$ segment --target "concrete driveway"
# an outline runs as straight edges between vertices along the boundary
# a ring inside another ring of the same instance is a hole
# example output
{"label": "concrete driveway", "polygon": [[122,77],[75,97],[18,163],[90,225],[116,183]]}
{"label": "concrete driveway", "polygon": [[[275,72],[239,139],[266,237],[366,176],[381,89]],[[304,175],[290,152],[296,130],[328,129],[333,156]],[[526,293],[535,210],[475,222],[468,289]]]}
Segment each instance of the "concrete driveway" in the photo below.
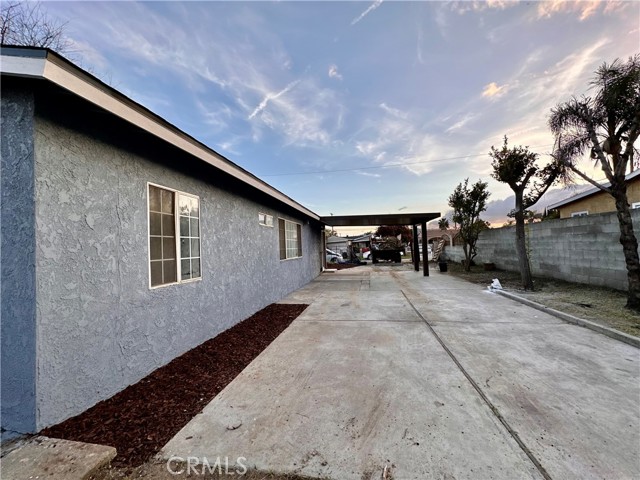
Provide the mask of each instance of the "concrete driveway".
{"label": "concrete driveway", "polygon": [[306,311],[162,450],[161,457],[206,457],[210,463],[223,457],[263,470],[342,479],[388,478],[401,479],[483,479],[548,478],[561,479],[640,478],[640,350],[631,346],[558,319],[437,271],[427,278],[404,267],[367,267],[326,273],[282,301],[310,304]]}

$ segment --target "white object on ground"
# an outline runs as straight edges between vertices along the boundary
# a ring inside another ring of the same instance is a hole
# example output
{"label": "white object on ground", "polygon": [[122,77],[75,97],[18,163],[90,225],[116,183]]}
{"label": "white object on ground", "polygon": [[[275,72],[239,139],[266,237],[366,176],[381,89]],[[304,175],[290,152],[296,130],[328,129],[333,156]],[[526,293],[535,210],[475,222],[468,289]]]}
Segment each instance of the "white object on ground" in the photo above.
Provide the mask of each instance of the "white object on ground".
{"label": "white object on ground", "polygon": [[497,279],[493,279],[492,282],[492,284],[488,287],[490,291],[497,290],[502,290],[503,288],[499,280]]}

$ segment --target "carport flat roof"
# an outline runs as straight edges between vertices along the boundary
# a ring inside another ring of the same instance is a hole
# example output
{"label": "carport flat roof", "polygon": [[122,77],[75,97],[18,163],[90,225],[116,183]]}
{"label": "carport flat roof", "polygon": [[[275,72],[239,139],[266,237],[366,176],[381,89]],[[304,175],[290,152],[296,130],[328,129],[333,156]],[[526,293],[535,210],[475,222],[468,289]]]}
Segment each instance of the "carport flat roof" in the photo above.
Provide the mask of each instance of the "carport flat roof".
{"label": "carport flat roof", "polygon": [[339,216],[324,216],[320,218],[321,222],[333,227],[356,226],[402,225],[413,225],[425,223],[441,217],[441,213],[416,213],[384,214],[355,215]]}

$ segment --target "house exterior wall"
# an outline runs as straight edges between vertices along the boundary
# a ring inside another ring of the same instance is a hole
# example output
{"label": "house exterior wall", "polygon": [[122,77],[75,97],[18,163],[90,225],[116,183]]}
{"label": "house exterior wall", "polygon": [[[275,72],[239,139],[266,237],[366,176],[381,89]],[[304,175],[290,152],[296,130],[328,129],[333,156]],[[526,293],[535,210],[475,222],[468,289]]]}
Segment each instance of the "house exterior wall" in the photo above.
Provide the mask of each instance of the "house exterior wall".
{"label": "house exterior wall", "polygon": [[[125,388],[181,354],[211,338],[316,277],[321,271],[320,242],[321,226],[268,207],[147,158],[54,122],[48,118],[36,116],[35,151],[35,184],[37,341],[37,429],[54,424],[78,413]],[[200,197],[201,224],[202,281],[149,289],[148,242],[147,181]],[[277,217],[285,218],[302,224],[303,258],[279,260]],[[258,225],[258,212],[273,215],[275,228]]]}
{"label": "house exterior wall", "polygon": [[[619,241],[620,232],[616,213],[605,213],[580,217],[552,220],[526,225],[526,232],[532,273],[537,276],[560,279],[573,282],[626,290],[628,285],[626,268],[622,247]],[[518,264],[515,246],[515,227],[505,227],[486,230],[481,233],[477,245],[478,256],[474,259],[476,263],[492,262],[500,269],[518,272]],[[445,249],[448,259],[455,261],[460,260],[462,247],[447,247]],[[634,225],[640,225],[640,210],[635,209],[631,213]]]}
{"label": "house exterior wall", "polygon": [[3,430],[19,432],[35,430],[36,360],[35,247],[35,218],[33,152],[33,124],[34,98],[32,93],[27,90],[3,88],[0,107],[2,140],[1,145],[0,188],[1,201],[0,224],[0,290],[1,382],[0,387],[1,423]]}
{"label": "house exterior wall", "polygon": [[[571,218],[572,213],[579,212],[588,211],[589,215],[616,211],[614,199],[607,193],[603,192],[599,192],[592,195],[558,208],[561,219],[567,218]],[[627,193],[629,204],[640,202],[640,177],[636,177],[628,182],[627,189]]]}

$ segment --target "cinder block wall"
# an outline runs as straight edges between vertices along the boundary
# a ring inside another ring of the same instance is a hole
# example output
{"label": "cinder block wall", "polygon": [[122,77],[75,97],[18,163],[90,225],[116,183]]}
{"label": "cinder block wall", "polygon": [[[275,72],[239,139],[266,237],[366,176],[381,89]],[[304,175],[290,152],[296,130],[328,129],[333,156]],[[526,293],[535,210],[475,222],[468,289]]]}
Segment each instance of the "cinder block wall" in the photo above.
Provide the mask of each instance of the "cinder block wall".
{"label": "cinder block wall", "polygon": [[[573,282],[625,290],[628,286],[626,269],[622,247],[619,241],[620,232],[616,214],[613,212],[566,219],[553,220],[527,225],[527,242],[531,267],[534,275],[560,279]],[[515,248],[515,227],[503,227],[482,232],[477,245],[478,255],[475,263],[494,262],[499,269],[518,271],[517,255]],[[461,247],[446,247],[447,258],[452,261],[461,261],[464,257]],[[640,225],[640,210],[632,210],[633,225]],[[636,227],[636,235],[640,234]]]}

